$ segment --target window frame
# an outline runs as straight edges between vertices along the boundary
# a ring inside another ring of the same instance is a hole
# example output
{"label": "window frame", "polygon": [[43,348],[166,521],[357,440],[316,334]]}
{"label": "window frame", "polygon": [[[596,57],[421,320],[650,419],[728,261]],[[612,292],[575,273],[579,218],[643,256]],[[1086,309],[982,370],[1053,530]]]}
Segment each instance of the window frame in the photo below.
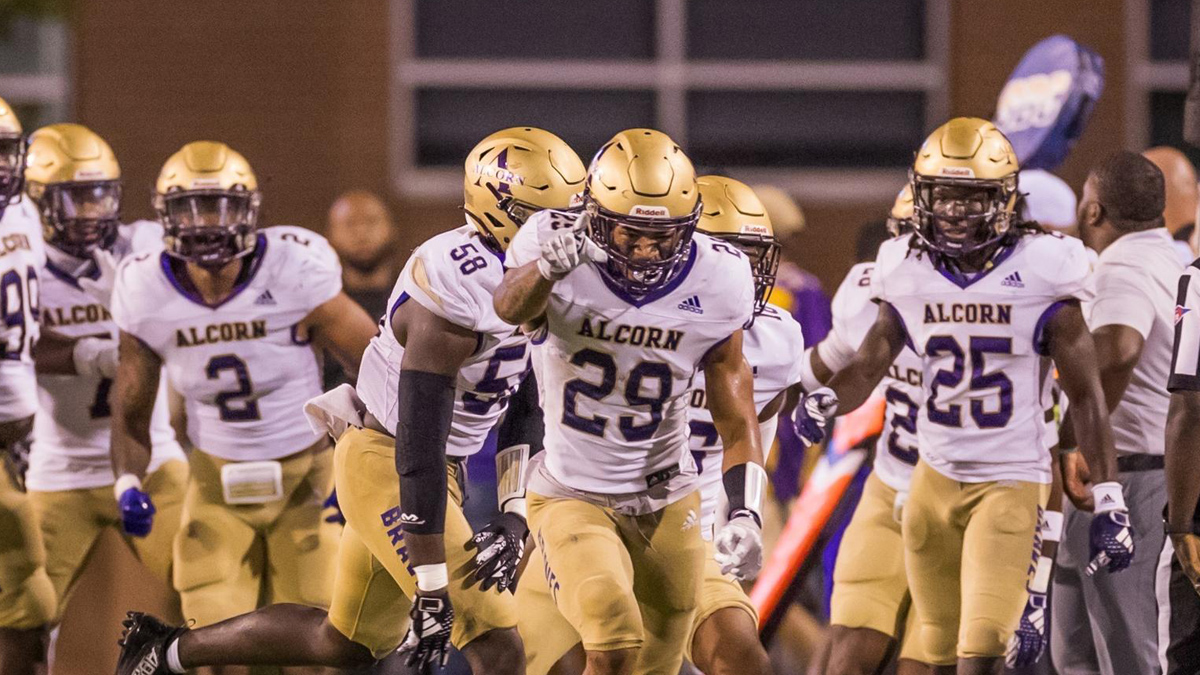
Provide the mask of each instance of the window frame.
{"label": "window frame", "polygon": [[[417,91],[423,88],[474,87],[613,89],[644,88],[654,90],[659,128],[687,147],[687,95],[688,91],[732,89],[753,90],[919,91],[925,94],[925,126],[930,127],[948,114],[950,0],[925,0],[925,59],[913,61],[688,60],[686,56],[687,33],[686,0],[655,0],[657,55],[652,59],[574,60],[429,59],[416,56],[416,0],[390,0],[389,9],[391,60],[389,91],[389,164],[394,192],[403,197],[422,199],[459,198],[461,187],[461,169],[417,165]],[[907,174],[903,168],[859,169],[792,169],[773,167],[730,168],[730,175],[746,181],[775,183],[804,201],[863,203],[892,200]]]}
{"label": "window frame", "polygon": [[[51,55],[46,62],[39,64],[38,73],[0,73],[0,95],[12,106],[36,105],[47,107],[47,117],[52,120],[69,119],[72,98],[69,25],[65,20],[36,19],[38,33],[39,53]],[[36,130],[29,120],[20,120],[26,134]]]}
{"label": "window frame", "polygon": [[1189,84],[1188,61],[1155,61],[1150,58],[1150,0],[1127,0],[1124,5],[1126,57],[1125,100],[1125,140],[1127,148],[1146,149],[1151,141],[1150,111],[1151,95],[1156,92],[1186,92]]}

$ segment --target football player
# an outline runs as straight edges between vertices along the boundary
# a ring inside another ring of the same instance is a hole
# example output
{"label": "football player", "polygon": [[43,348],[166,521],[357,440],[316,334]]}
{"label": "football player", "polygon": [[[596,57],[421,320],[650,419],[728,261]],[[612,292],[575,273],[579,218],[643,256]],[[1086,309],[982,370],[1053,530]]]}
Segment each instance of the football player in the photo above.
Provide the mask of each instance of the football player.
{"label": "football player", "polygon": [[161,249],[161,226],[144,220],[125,227],[118,222],[122,186],[119,165],[109,145],[91,130],[78,124],[57,124],[40,129],[31,135],[25,174],[26,192],[40,215],[47,246],[47,260],[41,280],[41,319],[44,327],[70,340],[43,340],[38,347],[37,362],[40,411],[34,422],[34,445],[26,483],[45,541],[48,573],[56,591],[60,618],[88,555],[100,535],[108,528],[121,528],[129,546],[150,571],[167,583],[187,473],[185,458],[168,419],[165,387],[160,390],[151,425],[152,456],[146,488],[158,510],[158,526],[150,530],[138,505],[120,504],[112,497],[114,478],[109,451],[111,407],[109,398],[117,361],[116,329],[107,306],[88,293],[106,268],[131,252],[135,244]]}
{"label": "football player", "polygon": [[116,273],[111,312],[121,336],[113,405],[112,449],[117,495],[122,505],[136,504],[148,528],[156,508],[144,484],[151,458],[153,412],[159,399],[161,368],[186,402],[188,436],[194,446],[180,530],[174,545],[174,587],[180,592],[183,616],[202,627],[254,609],[261,601],[329,607],[339,526],[322,518],[323,505],[333,484],[333,458],[326,439],[309,428],[302,411],[304,402],[322,391],[318,349],[326,349],[353,373],[375,329],[374,322],[341,291],[341,267],[324,238],[297,227],[257,228],[260,195],[255,174],[244,157],[222,143],[201,141],[187,144],[165,162],[157,182],[154,203],[165,232],[165,250],[135,255],[123,262]]}
{"label": "football player", "polygon": [[[908,675],[930,672],[921,649],[915,613],[909,610],[909,597],[900,524],[913,469],[918,460],[917,431],[923,398],[921,391],[923,365],[913,350],[903,349],[878,387],[886,403],[883,428],[876,444],[873,468],[839,547],[830,606],[830,652],[827,670],[831,675],[853,675],[876,672],[887,661],[903,628],[897,672]],[[829,335],[817,345],[807,350],[802,360],[804,389],[814,392],[849,362],[879,313],[871,298],[872,277],[876,267],[873,259],[853,265],[832,299],[833,327]],[[913,201],[911,189],[906,187],[897,197],[886,224],[891,235],[908,237],[912,230]]]}
{"label": "football player", "polygon": [[[403,640],[413,660],[425,665],[444,663],[448,640],[460,648],[476,673],[524,673],[524,660],[512,595],[476,581],[471,529],[462,512],[465,458],[479,450],[507,407],[507,399],[529,367],[526,338],[495,315],[490,296],[502,278],[505,250],[527,218],[541,208],[567,208],[582,188],[585,170],[577,155],[558,136],[530,126],[500,130],[479,143],[467,157],[464,196],[468,223],[426,241],[412,255],[395,284],[381,333],[372,340],[363,359],[357,394],[342,400],[358,418],[341,435],[334,455],[338,494],[346,520],[332,605],[329,613],[292,606],[271,607],[207,628],[184,632],[134,613],[125,640],[121,673],[166,673],[213,663],[273,664],[320,663],[346,667],[367,664],[394,651]],[[486,531],[523,542],[526,528],[521,514],[506,513]],[[411,501],[441,512],[419,523],[401,513],[420,513]],[[412,628],[407,641],[405,613],[413,611]]]}
{"label": "football player", "polygon": [[750,368],[742,357],[743,328],[753,317],[755,284],[746,256],[734,246],[693,232],[702,211],[694,169],[678,145],[659,131],[632,128],[616,135],[599,151],[589,168],[582,213],[541,212],[519,231],[505,261],[509,270],[495,295],[496,312],[504,320],[533,327],[534,363],[546,418],[545,450],[530,471],[528,505],[530,530],[543,556],[545,579],[558,608],[582,639],[590,673],[678,673],[698,601],[705,558],[695,464],[688,450],[687,417],[690,381],[698,367],[706,368],[708,406],[726,449],[723,481],[729,497],[729,518],[715,541],[725,569],[740,577],[753,577],[761,563],[761,505],[766,483]]}
{"label": "football player", "polygon": [[877,318],[850,361],[829,381],[829,387],[807,395],[797,417],[797,429],[810,443],[821,439],[827,417],[852,410],[868,398],[907,343],[922,359],[924,408],[917,430],[920,453],[902,518],[905,563],[924,650],[931,664],[963,673],[993,673],[999,666],[1025,606],[1031,549],[1051,480],[1050,456],[1046,448],[1050,360],[1057,366],[1063,390],[1076,410],[1075,427],[1092,472],[1098,513],[1091,530],[1093,562],[1115,572],[1127,566],[1133,555],[1128,515],[1115,474],[1115,454],[1103,395],[1094,365],[1095,351],[1079,306],[1090,265],[1079,241],[1049,234],[1015,217],[1018,165],[1010,143],[989,121],[957,117],[933,132],[920,149],[911,172],[916,228],[913,237],[893,239],[881,248],[872,279],[872,296],[881,303]]}
{"label": "football player", "polygon": [[23,489],[29,437],[38,402],[32,348],[38,337],[38,284],[40,271],[45,263],[43,241],[37,215],[28,199],[21,199],[27,140],[12,108],[0,98],[0,454],[6,470],[0,478],[0,671],[21,675],[32,674],[42,658],[44,628],[53,618],[56,602],[52,585],[46,573],[42,537]]}
{"label": "football player", "polygon": [[[779,261],[779,244],[775,241],[769,217],[752,189],[736,180],[720,176],[702,176],[697,179],[703,208],[697,230],[739,248],[751,261],[755,280],[754,321],[745,332],[743,348],[754,374],[754,394],[763,445],[770,447],[788,389],[799,382],[803,337],[799,324],[788,314],[768,303]],[[710,548],[706,559],[698,607],[684,655],[706,674],[770,672],[769,660],[758,637],[756,610],[734,577],[724,573]],[[538,636],[525,644],[530,675],[545,675],[581,638],[557,610],[548,585],[535,577],[517,587],[517,601],[522,610],[519,626],[524,634]],[[700,476],[702,537],[711,543],[725,499],[720,472],[711,469],[721,461],[722,445],[705,403],[706,387],[703,370],[693,379],[689,403],[689,445]],[[545,568],[541,550],[534,546],[527,566],[535,571]],[[583,670],[560,662],[555,672]]]}

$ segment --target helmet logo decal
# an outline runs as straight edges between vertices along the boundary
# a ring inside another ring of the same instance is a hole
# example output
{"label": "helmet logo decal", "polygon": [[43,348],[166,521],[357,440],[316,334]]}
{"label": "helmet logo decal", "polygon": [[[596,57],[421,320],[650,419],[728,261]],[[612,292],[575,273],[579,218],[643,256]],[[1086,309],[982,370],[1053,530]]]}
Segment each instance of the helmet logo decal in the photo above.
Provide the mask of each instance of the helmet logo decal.
{"label": "helmet logo decal", "polygon": [[507,169],[507,157],[508,147],[499,152],[493,164],[487,164],[477,163],[475,167],[477,173],[495,178],[500,181],[497,191],[506,194],[511,194],[510,183],[514,183],[518,185],[524,185],[524,178]]}
{"label": "helmet logo decal", "polygon": [[974,171],[969,167],[963,167],[943,166],[940,170],[940,174],[945,176],[971,178],[975,176]]}
{"label": "helmet logo decal", "polygon": [[769,228],[764,225],[758,224],[742,224],[739,231],[743,234],[749,234],[765,236],[771,236],[772,234]]}
{"label": "helmet logo decal", "polygon": [[630,215],[638,216],[659,217],[669,217],[670,213],[667,207],[663,206],[634,205]]}

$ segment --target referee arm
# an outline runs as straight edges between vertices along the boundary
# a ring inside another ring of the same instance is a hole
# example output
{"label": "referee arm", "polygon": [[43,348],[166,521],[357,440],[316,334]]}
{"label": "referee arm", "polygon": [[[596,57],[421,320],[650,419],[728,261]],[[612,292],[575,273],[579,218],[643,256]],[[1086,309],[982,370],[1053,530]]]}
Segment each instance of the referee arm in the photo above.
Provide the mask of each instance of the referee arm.
{"label": "referee arm", "polygon": [[1200,593],[1200,542],[1195,517],[1200,495],[1200,367],[1200,260],[1188,268],[1180,280],[1175,317],[1175,337],[1171,371],[1168,387],[1171,397],[1165,434],[1165,465],[1168,496],[1167,529],[1175,548],[1176,555],[1185,573]]}

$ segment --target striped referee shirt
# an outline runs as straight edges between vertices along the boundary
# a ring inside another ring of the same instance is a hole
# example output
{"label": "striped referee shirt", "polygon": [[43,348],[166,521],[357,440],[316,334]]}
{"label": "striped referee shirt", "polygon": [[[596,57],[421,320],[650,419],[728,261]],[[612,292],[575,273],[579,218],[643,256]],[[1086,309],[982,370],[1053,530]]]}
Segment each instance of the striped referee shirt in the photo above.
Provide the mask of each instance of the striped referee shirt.
{"label": "striped referee shirt", "polygon": [[1168,390],[1173,392],[1186,390],[1200,391],[1200,259],[1187,267],[1179,282],[1176,306],[1174,312],[1174,348]]}

